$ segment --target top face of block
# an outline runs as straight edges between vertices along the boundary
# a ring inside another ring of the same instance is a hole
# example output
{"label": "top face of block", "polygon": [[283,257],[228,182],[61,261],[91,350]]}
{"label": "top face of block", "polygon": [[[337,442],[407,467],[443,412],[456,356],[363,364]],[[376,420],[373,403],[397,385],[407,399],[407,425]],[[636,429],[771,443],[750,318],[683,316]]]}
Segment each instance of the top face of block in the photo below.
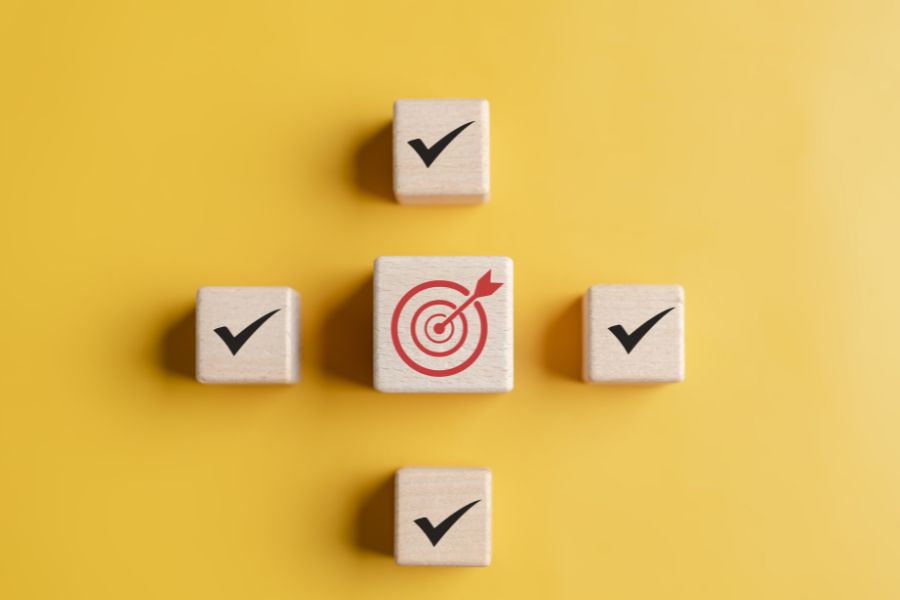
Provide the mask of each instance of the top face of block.
{"label": "top face of block", "polygon": [[475,204],[487,201],[490,185],[489,152],[489,109],[487,99],[427,99],[423,100],[397,100],[394,105],[393,137],[394,193],[399,202],[407,204]]}
{"label": "top face of block", "polygon": [[385,392],[489,393],[511,391],[513,382],[512,300],[513,296],[512,260],[504,257],[380,257],[375,262],[374,381],[376,389]]}
{"label": "top face of block", "polygon": [[584,346],[583,350],[584,370],[585,381],[613,383],[674,382],[684,380],[684,290],[678,285],[597,285],[589,289],[584,301]]}
{"label": "top face of block", "polygon": [[395,558],[398,565],[489,566],[491,559],[491,471],[483,468],[402,468],[396,474],[395,515]]}
{"label": "top face of block", "polygon": [[197,355],[196,370],[197,379],[203,383],[266,384],[298,382],[299,376],[299,295],[293,289],[286,287],[203,287],[197,293],[196,334]]}

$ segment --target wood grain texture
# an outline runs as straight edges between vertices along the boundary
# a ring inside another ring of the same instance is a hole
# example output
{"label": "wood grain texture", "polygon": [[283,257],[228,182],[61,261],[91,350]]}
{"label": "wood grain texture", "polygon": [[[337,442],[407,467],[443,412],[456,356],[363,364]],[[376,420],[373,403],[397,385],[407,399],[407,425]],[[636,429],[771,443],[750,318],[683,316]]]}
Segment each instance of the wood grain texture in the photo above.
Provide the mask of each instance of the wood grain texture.
{"label": "wood grain texture", "polygon": [[[485,468],[439,468],[407,467],[398,470],[395,481],[395,558],[398,565],[488,566],[491,562],[492,472]],[[438,528],[449,517],[472,502],[476,502],[445,530],[437,543],[433,544],[416,520],[429,519],[426,525]]]}
{"label": "wood grain texture", "polygon": [[[476,204],[485,202],[489,198],[490,179],[489,104],[485,99],[411,99],[396,101],[394,105],[393,136],[393,172],[395,197],[401,204]],[[425,148],[431,149],[450,133],[469,122],[473,123],[450,141],[428,167],[409,142],[420,139]]]}
{"label": "wood grain texture", "polygon": [[[197,292],[196,327],[196,375],[199,382],[222,384],[280,384],[295,383],[299,380],[300,340],[299,334],[300,298],[297,292],[287,287],[204,287]],[[215,329],[227,327],[230,335],[240,339],[241,333],[263,316],[277,309],[277,311],[249,335],[234,354]]]}
{"label": "wood grain texture", "polygon": [[[509,392],[513,386],[513,267],[511,259],[503,257],[380,257],[374,263],[374,386],[382,392],[464,393]],[[488,295],[469,301],[487,276],[493,285],[501,284]],[[438,333],[438,324],[451,318],[445,329]]]}
{"label": "wood grain texture", "polygon": [[[634,383],[675,382],[684,380],[684,292],[680,285],[596,285],[589,289],[583,301],[583,379],[595,383]],[[659,318],[641,335],[640,328],[662,312],[672,309]],[[625,340],[625,344],[609,329],[614,327]],[[629,353],[625,346],[633,343]]]}

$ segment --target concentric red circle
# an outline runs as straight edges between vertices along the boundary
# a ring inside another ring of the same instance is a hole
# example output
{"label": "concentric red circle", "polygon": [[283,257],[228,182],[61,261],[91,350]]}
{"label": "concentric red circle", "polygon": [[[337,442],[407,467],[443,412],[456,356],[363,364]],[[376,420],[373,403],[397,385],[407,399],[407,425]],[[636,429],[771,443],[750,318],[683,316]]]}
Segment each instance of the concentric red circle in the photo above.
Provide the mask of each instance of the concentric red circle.
{"label": "concentric red circle", "polygon": [[[466,287],[448,280],[435,280],[422,283],[412,288],[400,299],[393,312],[391,324],[391,334],[394,347],[401,359],[411,368],[422,374],[434,377],[444,377],[457,374],[465,370],[475,362],[483,350],[487,340],[488,328],[487,316],[480,302],[476,301],[472,303],[479,320],[479,336],[476,346],[470,355],[457,365],[446,369],[432,369],[418,363],[404,350],[399,334],[399,322],[403,309],[419,293],[434,288],[448,288],[467,297],[470,293]],[[436,306],[447,307],[449,315],[457,306],[448,300],[432,300],[419,307],[413,315],[410,328],[413,341],[418,349],[429,356],[442,357],[452,355],[460,349],[468,337],[468,323],[464,314],[460,313],[456,319],[460,320],[462,330],[459,342],[449,350],[437,352],[424,346],[418,336],[416,325],[424,309]],[[440,343],[429,337],[426,328],[426,338],[434,343]],[[446,339],[452,339],[455,330],[451,328],[451,333]],[[433,314],[425,322],[426,327],[430,324]]]}
{"label": "concentric red circle", "polygon": [[[455,330],[455,326],[453,321],[449,322],[449,332],[441,339],[437,339],[431,335],[433,330],[436,335],[442,335],[446,329],[446,327],[439,331],[438,329],[442,327],[442,323],[448,315],[441,313],[430,315],[422,328],[427,339],[433,343],[439,344],[444,343],[453,337]],[[438,319],[438,323],[433,322]]]}
{"label": "concentric red circle", "polygon": [[[420,306],[414,314],[410,326],[410,331],[413,341],[419,350],[430,356],[437,357],[441,357],[448,356],[456,352],[465,343],[468,332],[468,324],[464,314],[460,314],[457,318],[461,320],[461,326],[462,330],[460,339],[456,345],[445,351],[437,351],[426,348],[419,339],[417,329],[418,319],[423,311],[433,306],[446,306],[451,312],[457,307],[453,303],[443,300],[433,300]],[[426,328],[428,322],[426,320]]]}

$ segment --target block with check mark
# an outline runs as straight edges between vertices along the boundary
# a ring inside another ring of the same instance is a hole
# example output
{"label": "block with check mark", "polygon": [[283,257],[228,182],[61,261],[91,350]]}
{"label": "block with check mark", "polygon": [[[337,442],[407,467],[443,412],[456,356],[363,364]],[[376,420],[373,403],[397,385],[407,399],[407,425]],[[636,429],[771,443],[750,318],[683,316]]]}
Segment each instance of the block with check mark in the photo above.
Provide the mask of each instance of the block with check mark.
{"label": "block with check mark", "polygon": [[489,195],[490,181],[489,158],[489,107],[486,99],[405,99],[395,101],[393,127],[393,159],[394,195],[401,204],[476,204],[485,202]]}
{"label": "block with check mark", "polygon": [[491,495],[492,481],[491,470],[484,468],[436,468],[408,467],[397,470],[395,482],[395,558],[398,565],[443,566],[489,566],[491,559]]}
{"label": "block with check mark", "polygon": [[202,383],[227,384],[279,384],[296,383],[299,379],[299,327],[300,299],[297,292],[287,287],[202,287],[197,294],[196,323],[196,377]]}
{"label": "block with check mark", "polygon": [[675,382],[684,380],[684,291],[679,285],[595,285],[589,289],[583,301],[583,379],[593,383],[642,383]]}

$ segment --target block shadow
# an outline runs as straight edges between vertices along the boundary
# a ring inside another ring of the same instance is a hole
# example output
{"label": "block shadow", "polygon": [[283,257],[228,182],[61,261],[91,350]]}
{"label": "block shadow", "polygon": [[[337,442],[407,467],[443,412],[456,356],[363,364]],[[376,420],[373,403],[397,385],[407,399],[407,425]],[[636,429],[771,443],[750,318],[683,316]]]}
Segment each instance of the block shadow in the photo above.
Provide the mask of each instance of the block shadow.
{"label": "block shadow", "polygon": [[355,184],[361,189],[381,199],[393,202],[392,137],[392,122],[387,122],[374,131],[357,149],[353,156],[353,175]]}
{"label": "block shadow", "polygon": [[325,315],[321,336],[323,363],[323,369],[329,375],[371,388],[373,380],[373,280],[370,275],[346,299]]}
{"label": "block shadow", "polygon": [[580,297],[568,303],[564,309],[553,318],[545,332],[543,343],[544,359],[545,368],[553,374],[567,379],[581,381],[582,353],[582,301]]}
{"label": "block shadow", "polygon": [[164,331],[160,345],[160,364],[165,371],[178,376],[195,379],[196,321],[195,309],[192,307],[184,312]]}
{"label": "block shadow", "polygon": [[394,530],[394,511],[395,493],[394,476],[392,473],[388,478],[381,480],[378,484],[369,494],[365,496],[357,514],[355,532],[355,542],[358,547],[367,551],[390,556],[393,556]]}

